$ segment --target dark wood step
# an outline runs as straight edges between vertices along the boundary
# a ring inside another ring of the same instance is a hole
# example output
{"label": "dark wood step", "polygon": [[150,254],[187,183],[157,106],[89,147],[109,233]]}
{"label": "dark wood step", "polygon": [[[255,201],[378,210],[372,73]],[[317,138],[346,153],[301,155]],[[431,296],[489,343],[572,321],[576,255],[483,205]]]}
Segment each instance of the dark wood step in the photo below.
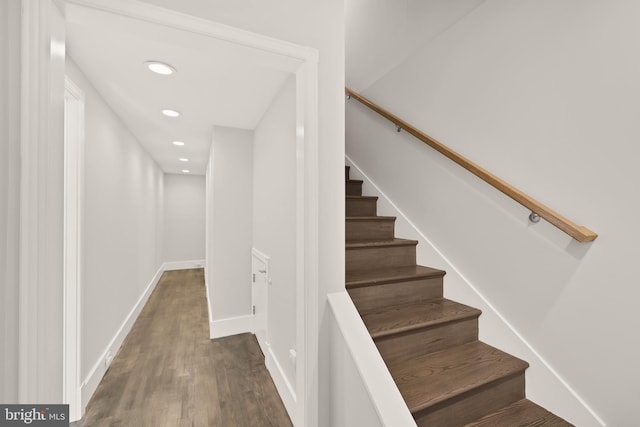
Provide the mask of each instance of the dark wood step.
{"label": "dark wood step", "polygon": [[403,267],[382,269],[376,269],[364,271],[350,272],[346,273],[346,285],[347,289],[352,289],[362,287],[386,284],[405,281],[419,280],[425,278],[442,278],[446,273],[445,271],[429,267],[417,265]]}
{"label": "dark wood step", "polygon": [[350,175],[350,166],[345,166],[345,180],[347,180],[348,182]]}
{"label": "dark wood step", "polygon": [[347,241],[382,240],[390,240],[394,239],[394,234],[396,217],[384,216],[363,216],[361,217],[347,217],[345,225],[345,237]]}
{"label": "dark wood step", "polygon": [[346,198],[345,209],[345,213],[347,217],[363,216],[377,216],[377,203],[378,197],[370,196],[351,196],[347,195]]}
{"label": "dark wood step", "polygon": [[416,357],[478,340],[478,318],[482,311],[447,299],[437,299],[369,310],[361,313],[362,318],[386,363],[393,364]]}
{"label": "dark wood step", "polygon": [[407,267],[379,270],[353,272],[346,274],[346,288],[359,312],[364,312],[371,309],[413,302],[442,298],[443,294],[443,283],[444,271],[422,266],[415,265]]}
{"label": "dark wood step", "polygon": [[398,239],[378,241],[359,241],[347,242],[345,254],[346,271],[349,272],[412,266],[416,264],[416,246],[418,242],[414,240]]}
{"label": "dark wood step", "polygon": [[361,196],[362,194],[362,187],[363,181],[361,180],[352,180],[350,179],[346,181],[346,187],[345,191],[346,191],[345,195],[350,195]]}
{"label": "dark wood step", "polygon": [[569,427],[574,425],[559,417],[536,404],[526,399],[522,399],[510,405],[480,419],[480,420],[467,424],[466,427],[511,427],[515,426],[522,427]]}
{"label": "dark wood step", "polygon": [[364,322],[371,335],[375,339],[448,322],[453,322],[470,318],[477,318],[481,314],[481,310],[444,298],[434,300],[412,303],[374,309],[361,313]]}
{"label": "dark wood step", "polygon": [[419,426],[460,426],[478,419],[524,398],[525,394],[524,371],[529,365],[521,360],[479,341],[466,344],[404,361],[397,364],[389,364],[389,369],[397,385],[416,421]]}

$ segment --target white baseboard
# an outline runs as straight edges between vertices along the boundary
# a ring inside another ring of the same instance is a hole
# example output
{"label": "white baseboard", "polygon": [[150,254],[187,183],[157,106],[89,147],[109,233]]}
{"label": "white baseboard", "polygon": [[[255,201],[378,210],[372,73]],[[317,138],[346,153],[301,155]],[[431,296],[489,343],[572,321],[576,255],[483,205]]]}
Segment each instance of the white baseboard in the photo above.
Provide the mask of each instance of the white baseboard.
{"label": "white baseboard", "polygon": [[[462,303],[474,306],[482,311],[480,333],[480,338],[489,344],[502,349],[529,362],[530,366],[526,382],[527,394],[529,398],[576,425],[585,426],[607,426],[597,414],[543,357],[535,349],[517,330],[491,303],[480,291],[421,231],[400,209],[349,157],[345,156],[348,165],[352,167],[351,171],[356,173],[373,191],[373,195],[379,196],[378,207],[385,215],[393,215],[397,217],[396,228],[405,227],[416,233],[412,238],[418,240],[421,248],[427,248],[430,259],[447,271],[446,281],[457,285],[448,289],[455,289],[455,299]],[[445,283],[445,293],[448,288]]]}
{"label": "white baseboard", "polygon": [[212,336],[211,331],[213,329],[211,329],[213,322],[212,314],[211,305],[209,294],[209,285],[208,281],[207,268],[205,268],[205,292],[207,303],[207,307],[208,319],[210,331],[209,335],[210,337]]}
{"label": "white baseboard", "polygon": [[231,318],[215,320],[210,323],[210,337],[211,339],[234,335],[242,333],[253,332],[253,315],[245,315],[247,316],[242,316]]}
{"label": "white baseboard", "polygon": [[186,269],[203,268],[206,262],[202,259],[203,260],[192,260],[180,261],[164,262],[164,271],[181,270]]}
{"label": "white baseboard", "polygon": [[101,381],[108,368],[107,360],[107,355],[110,355],[109,363],[117,353],[120,347],[133,325],[164,272],[164,265],[161,265],[149,284],[132,309],[129,313],[111,341],[96,362],[90,372],[81,384],[82,407],[84,409]]}
{"label": "white baseboard", "polygon": [[278,361],[270,346],[269,345],[267,352],[265,355],[265,365],[271,376],[278,392],[288,413],[290,418],[294,421],[296,412],[296,395],[295,390],[286,377],[280,363]]}

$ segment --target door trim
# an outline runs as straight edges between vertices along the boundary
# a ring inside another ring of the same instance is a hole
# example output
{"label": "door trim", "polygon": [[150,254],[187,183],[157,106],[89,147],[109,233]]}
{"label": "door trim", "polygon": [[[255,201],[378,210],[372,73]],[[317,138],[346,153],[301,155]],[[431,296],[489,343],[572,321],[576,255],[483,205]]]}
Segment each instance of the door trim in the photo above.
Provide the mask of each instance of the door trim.
{"label": "door trim", "polygon": [[85,98],[83,91],[68,78],[65,78],[65,118],[64,171],[64,283],[63,310],[64,314],[63,325],[63,401],[69,405],[69,416],[71,422],[79,420],[83,414],[81,385],[81,307],[83,235],[83,213],[84,201],[83,197],[84,179],[84,120]]}
{"label": "door trim", "polygon": [[18,402],[27,402],[61,400],[62,383],[61,367],[62,357],[62,312],[63,192],[63,125],[62,121],[64,88],[64,39],[59,37],[64,24],[62,13],[52,0],[22,0],[21,37],[20,151],[20,231],[19,326]]}

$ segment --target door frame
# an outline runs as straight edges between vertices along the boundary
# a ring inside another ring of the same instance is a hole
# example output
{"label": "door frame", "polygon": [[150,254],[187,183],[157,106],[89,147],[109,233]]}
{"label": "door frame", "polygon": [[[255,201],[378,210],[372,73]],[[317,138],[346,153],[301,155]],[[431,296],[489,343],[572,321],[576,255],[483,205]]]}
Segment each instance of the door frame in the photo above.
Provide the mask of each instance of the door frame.
{"label": "door frame", "polygon": [[62,11],[55,0],[22,0],[20,48],[21,52],[20,99],[20,256],[18,344],[18,402],[60,401],[62,397],[63,309],[63,219],[64,201],[63,167],[64,42],[64,19]]}
{"label": "door frame", "polygon": [[63,401],[69,405],[69,416],[71,422],[79,420],[83,414],[81,386],[81,306],[83,235],[84,183],[84,157],[85,93],[66,76],[65,81],[65,109],[64,124],[65,128],[64,149],[64,283],[63,310],[64,314],[63,325]]}
{"label": "door frame", "polygon": [[[319,53],[317,49],[292,43],[141,2],[122,0],[66,0],[66,2],[190,32],[261,50],[268,53],[295,59],[298,65],[289,71],[296,75],[296,121],[297,125],[296,162],[296,243],[298,248],[296,260],[296,347],[298,352],[296,375],[296,412],[290,415],[294,425],[317,426],[318,393],[319,277],[318,265],[319,227],[318,207],[319,203],[318,106],[318,71]],[[43,44],[36,43],[33,37],[23,37],[21,41],[24,57],[28,66],[23,67],[23,83],[47,81],[47,72],[52,61],[51,57],[45,60]],[[25,390],[36,390],[35,378],[29,372],[37,372],[38,361],[31,349],[36,346],[35,338],[21,344],[21,355],[26,356],[20,368]],[[36,17],[33,24],[24,20],[23,34],[38,33],[37,19],[47,14],[52,0],[36,1],[23,0],[23,4],[28,6],[28,17]],[[43,171],[31,167],[23,169],[25,182],[55,179],[55,171]],[[42,114],[22,114],[22,129],[41,129]],[[33,95],[29,93],[22,93],[23,104],[34,110],[48,101],[48,93],[36,91],[34,95],[40,99],[40,103],[29,103]],[[37,294],[37,281],[33,280],[21,287],[21,304],[26,305],[31,297]],[[31,321],[20,323],[20,337],[38,336],[37,332],[47,333]],[[21,190],[21,199],[32,200],[37,196],[37,189],[24,185]],[[41,144],[46,144],[48,136],[43,131],[36,140]],[[27,245],[25,251],[35,250],[35,245]],[[30,320],[28,309],[21,319]],[[36,269],[28,278],[36,277],[40,269]],[[58,197],[63,200],[63,194],[54,194],[50,197]],[[28,272],[26,262],[21,271]],[[41,87],[24,84],[23,87]]]}

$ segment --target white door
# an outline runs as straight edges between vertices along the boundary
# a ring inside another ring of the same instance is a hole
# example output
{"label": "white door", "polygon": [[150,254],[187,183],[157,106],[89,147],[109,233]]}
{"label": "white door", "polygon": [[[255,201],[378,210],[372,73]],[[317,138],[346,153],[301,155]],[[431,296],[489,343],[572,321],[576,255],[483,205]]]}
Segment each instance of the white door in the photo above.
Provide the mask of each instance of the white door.
{"label": "white door", "polygon": [[253,330],[262,351],[265,355],[269,345],[268,330],[268,290],[269,286],[268,267],[268,258],[254,249],[252,252],[252,290]]}

